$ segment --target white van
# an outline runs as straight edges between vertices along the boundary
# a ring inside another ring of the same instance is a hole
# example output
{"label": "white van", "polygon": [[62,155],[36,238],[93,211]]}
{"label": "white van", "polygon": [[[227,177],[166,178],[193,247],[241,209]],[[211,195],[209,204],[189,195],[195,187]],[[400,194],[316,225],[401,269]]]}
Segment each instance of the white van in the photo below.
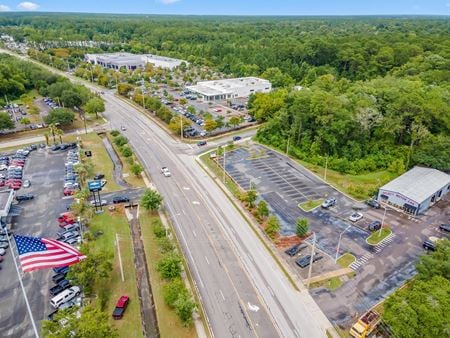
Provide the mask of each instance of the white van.
{"label": "white van", "polygon": [[63,304],[71,300],[80,294],[80,289],[78,286],[74,286],[70,288],[65,290],[57,295],[51,299],[50,304],[56,309],[60,307]]}

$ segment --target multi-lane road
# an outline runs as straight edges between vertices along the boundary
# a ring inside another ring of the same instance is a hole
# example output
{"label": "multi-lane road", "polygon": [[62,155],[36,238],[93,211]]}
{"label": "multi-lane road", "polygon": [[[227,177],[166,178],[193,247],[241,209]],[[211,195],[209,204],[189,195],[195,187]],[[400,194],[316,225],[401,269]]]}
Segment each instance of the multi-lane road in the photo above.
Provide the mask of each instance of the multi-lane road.
{"label": "multi-lane road", "polygon": [[[206,174],[196,161],[196,147],[175,140],[156,124],[130,104],[108,91],[103,95],[106,105],[105,116],[116,130],[123,124],[127,129],[124,133],[130,142],[146,171],[164,198],[164,204],[173,223],[195,281],[212,333],[215,337],[327,337],[327,329],[333,330],[331,324],[306,290],[297,291],[280,269],[274,259],[250,228],[246,221],[211,178]],[[165,177],[159,173],[162,166],[168,166],[172,173],[172,177]],[[84,84],[90,88],[99,91],[89,83]],[[78,83],[80,79],[70,78]]]}

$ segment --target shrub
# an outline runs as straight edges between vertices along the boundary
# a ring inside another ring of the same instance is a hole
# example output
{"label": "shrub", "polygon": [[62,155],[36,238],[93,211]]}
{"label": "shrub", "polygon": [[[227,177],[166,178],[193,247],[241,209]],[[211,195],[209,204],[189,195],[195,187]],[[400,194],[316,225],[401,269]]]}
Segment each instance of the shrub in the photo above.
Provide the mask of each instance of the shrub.
{"label": "shrub", "polygon": [[181,278],[176,278],[169,282],[163,286],[163,297],[165,302],[169,307],[174,308],[176,302],[180,296],[181,295],[187,292],[187,291],[183,282]]}
{"label": "shrub", "polygon": [[132,151],[129,147],[124,146],[121,150],[122,155],[127,158],[132,156],[133,152]]}
{"label": "shrub", "polygon": [[141,165],[137,163],[134,163],[131,167],[130,169],[133,174],[138,177],[140,176],[143,169]]}
{"label": "shrub", "polygon": [[110,132],[110,136],[111,135],[114,137],[118,136],[120,133],[118,130],[113,130]]}
{"label": "shrub", "polygon": [[157,271],[160,272],[162,278],[167,279],[173,279],[181,276],[182,267],[181,264],[181,259],[178,254],[172,253],[168,255],[167,255],[160,260],[157,264]]}
{"label": "shrub", "polygon": [[114,143],[119,147],[120,147],[128,143],[128,139],[122,135],[118,135],[118,136],[114,138]]}
{"label": "shrub", "polygon": [[162,237],[157,239],[158,245],[160,250],[163,254],[171,252],[174,250],[174,246],[170,239],[167,237]]}
{"label": "shrub", "polygon": [[152,224],[152,230],[155,237],[160,238],[166,237],[166,230],[162,224],[159,220],[155,220]]}

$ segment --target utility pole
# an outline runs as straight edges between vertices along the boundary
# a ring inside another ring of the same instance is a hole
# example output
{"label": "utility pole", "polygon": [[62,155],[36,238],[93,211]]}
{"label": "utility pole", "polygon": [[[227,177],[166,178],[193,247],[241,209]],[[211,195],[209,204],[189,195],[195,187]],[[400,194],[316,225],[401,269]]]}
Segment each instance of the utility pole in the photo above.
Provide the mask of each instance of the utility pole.
{"label": "utility pole", "polygon": [[310,282],[312,270],[312,266],[315,253],[316,238],[316,234],[317,233],[313,232],[313,244],[311,254],[310,263],[309,267],[308,276],[307,288],[308,290],[310,286]]}

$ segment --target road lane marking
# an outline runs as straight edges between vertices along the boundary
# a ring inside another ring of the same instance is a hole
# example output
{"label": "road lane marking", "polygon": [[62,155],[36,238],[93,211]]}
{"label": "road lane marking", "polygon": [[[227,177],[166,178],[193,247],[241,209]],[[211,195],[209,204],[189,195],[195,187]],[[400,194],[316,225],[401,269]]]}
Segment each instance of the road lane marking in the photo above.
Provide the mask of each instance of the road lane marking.
{"label": "road lane marking", "polygon": [[223,293],[222,290],[219,290],[220,293],[223,300],[225,301],[225,298]]}
{"label": "road lane marking", "polygon": [[195,237],[197,237],[197,235],[195,231],[193,231],[194,238]]}
{"label": "road lane marking", "polygon": [[196,205],[200,205],[200,202],[198,201],[193,201],[192,204]]}
{"label": "road lane marking", "polygon": [[190,190],[190,188],[185,186],[184,185],[183,190]]}
{"label": "road lane marking", "polygon": [[210,263],[206,255],[205,258],[205,259],[208,265],[210,265]]}
{"label": "road lane marking", "polygon": [[254,312],[258,312],[260,308],[256,305],[254,305],[249,302],[248,301],[248,306],[249,310]]}

